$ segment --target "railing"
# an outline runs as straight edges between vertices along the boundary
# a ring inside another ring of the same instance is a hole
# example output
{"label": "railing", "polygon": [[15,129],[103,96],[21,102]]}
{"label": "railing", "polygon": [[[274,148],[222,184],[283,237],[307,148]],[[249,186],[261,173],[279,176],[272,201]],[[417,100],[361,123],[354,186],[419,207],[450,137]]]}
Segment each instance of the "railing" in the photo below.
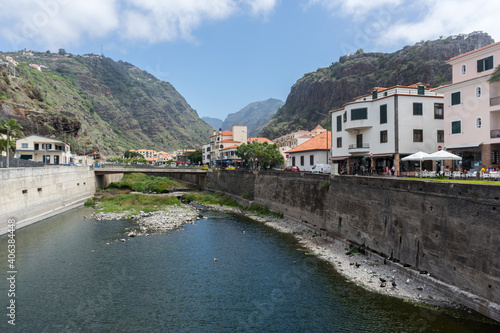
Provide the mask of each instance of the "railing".
{"label": "railing", "polygon": [[490,106],[493,106],[500,105],[500,96],[496,96],[498,97],[494,97],[490,98]]}
{"label": "railing", "polygon": [[368,143],[365,143],[361,144],[353,144],[349,145],[349,149],[367,148],[369,148],[369,144]]}
{"label": "railing", "polygon": [[500,138],[500,129],[494,129],[496,130],[491,130],[490,133],[490,138]]}

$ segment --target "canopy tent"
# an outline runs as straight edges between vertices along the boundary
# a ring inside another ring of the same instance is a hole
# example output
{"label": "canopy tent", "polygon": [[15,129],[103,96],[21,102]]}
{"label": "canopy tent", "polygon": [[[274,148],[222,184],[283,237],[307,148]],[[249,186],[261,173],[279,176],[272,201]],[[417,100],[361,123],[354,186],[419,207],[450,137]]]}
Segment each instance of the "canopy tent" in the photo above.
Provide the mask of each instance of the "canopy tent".
{"label": "canopy tent", "polygon": [[459,156],[443,150],[441,150],[428,155],[429,156],[424,159],[426,160],[462,160],[462,157]]}
{"label": "canopy tent", "polygon": [[430,154],[420,151],[419,152],[412,154],[401,159],[403,161],[420,161],[420,178],[422,178],[422,161],[428,159],[428,158],[430,155]]}

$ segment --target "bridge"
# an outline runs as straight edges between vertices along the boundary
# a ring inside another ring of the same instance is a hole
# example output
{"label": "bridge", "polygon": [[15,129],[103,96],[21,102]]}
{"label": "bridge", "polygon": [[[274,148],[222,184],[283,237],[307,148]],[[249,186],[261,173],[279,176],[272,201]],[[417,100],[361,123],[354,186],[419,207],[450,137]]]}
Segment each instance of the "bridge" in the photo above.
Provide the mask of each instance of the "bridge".
{"label": "bridge", "polygon": [[94,172],[97,186],[100,188],[104,188],[114,181],[118,181],[124,174],[133,173],[143,173],[149,175],[162,176],[166,176],[177,179],[181,181],[195,185],[198,189],[203,189],[205,185],[208,170],[204,170],[191,168],[176,168],[154,167],[131,167],[108,165],[103,166],[105,167],[94,168]]}

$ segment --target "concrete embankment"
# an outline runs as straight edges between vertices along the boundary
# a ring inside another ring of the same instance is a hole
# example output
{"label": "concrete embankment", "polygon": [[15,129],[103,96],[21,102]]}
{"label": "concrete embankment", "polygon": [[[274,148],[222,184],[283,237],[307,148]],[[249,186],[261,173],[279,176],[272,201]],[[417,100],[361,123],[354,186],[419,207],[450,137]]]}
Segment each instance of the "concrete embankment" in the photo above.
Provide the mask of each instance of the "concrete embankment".
{"label": "concrete embankment", "polygon": [[82,204],[87,199],[94,195],[96,188],[94,173],[89,167],[77,167],[55,166],[54,167],[24,168],[0,169],[0,234],[6,233],[8,229],[8,220],[15,220],[17,229],[43,219],[57,214]]}
{"label": "concrete embankment", "polygon": [[281,213],[301,223],[309,225],[330,236],[345,240],[417,271],[430,274],[429,284],[436,284],[440,281],[445,282],[439,287],[456,301],[500,322],[500,186],[492,185],[464,184],[390,178],[374,178],[351,176],[334,177],[301,173],[228,171],[208,173],[206,188],[238,195],[253,196],[256,203]]}

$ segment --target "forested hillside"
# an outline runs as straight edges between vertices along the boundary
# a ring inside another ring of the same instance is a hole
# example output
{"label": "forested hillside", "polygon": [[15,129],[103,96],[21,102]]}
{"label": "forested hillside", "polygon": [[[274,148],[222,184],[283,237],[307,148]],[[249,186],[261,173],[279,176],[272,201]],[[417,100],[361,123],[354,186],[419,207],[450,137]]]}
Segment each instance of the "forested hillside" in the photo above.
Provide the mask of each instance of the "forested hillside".
{"label": "forested hillside", "polygon": [[[15,117],[24,127],[25,134],[34,133],[59,137],[71,143],[76,153],[87,153],[98,150],[106,154],[120,154],[124,149],[145,148],[163,150],[178,148],[198,147],[207,140],[211,127],[200,119],[197,114],[171,84],[160,80],[131,64],[95,55],[79,56],[32,52],[17,52],[15,53],[0,53],[0,117],[5,119]],[[9,56],[18,63],[17,66],[7,60]]]}

